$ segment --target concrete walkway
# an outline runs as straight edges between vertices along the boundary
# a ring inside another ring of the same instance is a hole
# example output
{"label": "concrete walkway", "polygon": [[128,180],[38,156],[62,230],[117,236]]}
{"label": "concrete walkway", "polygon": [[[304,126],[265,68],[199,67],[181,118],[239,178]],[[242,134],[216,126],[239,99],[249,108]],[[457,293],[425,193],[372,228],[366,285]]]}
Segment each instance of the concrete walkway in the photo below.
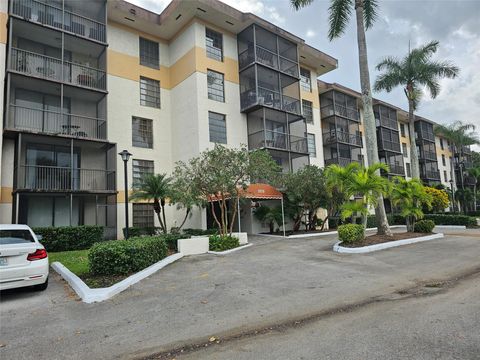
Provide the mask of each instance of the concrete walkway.
{"label": "concrete walkway", "polygon": [[420,282],[441,280],[480,268],[480,232],[474,229],[441,239],[363,255],[343,255],[334,253],[330,250],[335,240],[334,236],[304,239],[280,239],[261,237],[250,238],[254,246],[228,256],[201,255],[182,259],[110,300],[103,303],[89,305],[75,300],[68,288],[61,280],[55,279],[45,293],[21,291],[2,294],[0,310],[0,344],[0,359],[104,359],[141,357],[187,344],[201,342],[212,336],[221,337],[320,312],[328,309],[359,302],[416,285]]}

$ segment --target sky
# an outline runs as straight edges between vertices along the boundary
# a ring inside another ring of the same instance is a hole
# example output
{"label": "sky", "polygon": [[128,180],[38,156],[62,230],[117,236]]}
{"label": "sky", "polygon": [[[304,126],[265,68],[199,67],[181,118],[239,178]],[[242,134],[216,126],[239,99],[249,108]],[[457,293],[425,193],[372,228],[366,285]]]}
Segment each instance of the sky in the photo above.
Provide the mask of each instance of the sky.
{"label": "sky", "polygon": [[[433,59],[450,61],[460,68],[460,75],[455,79],[445,79],[441,81],[441,93],[433,100],[426,93],[416,113],[439,123],[447,124],[457,120],[467,123],[474,123],[480,132],[480,0],[379,0],[379,16],[372,29],[367,31],[367,39],[370,73],[372,85],[378,73],[374,67],[384,56],[395,56],[400,58],[406,55],[409,45],[413,48],[435,40],[439,40],[440,46]],[[310,45],[338,59],[338,69],[319,77],[325,81],[338,83],[356,90],[360,90],[355,24],[354,17],[342,37],[331,42],[327,39],[328,27],[328,12],[329,0],[314,0],[310,6],[297,12],[293,10],[289,0],[222,0],[227,4],[244,12],[251,12],[304,39]],[[373,93],[375,97],[407,110],[408,104],[402,88],[398,88],[390,93],[383,92]],[[155,12],[161,12],[170,1],[166,0],[126,0]]]}

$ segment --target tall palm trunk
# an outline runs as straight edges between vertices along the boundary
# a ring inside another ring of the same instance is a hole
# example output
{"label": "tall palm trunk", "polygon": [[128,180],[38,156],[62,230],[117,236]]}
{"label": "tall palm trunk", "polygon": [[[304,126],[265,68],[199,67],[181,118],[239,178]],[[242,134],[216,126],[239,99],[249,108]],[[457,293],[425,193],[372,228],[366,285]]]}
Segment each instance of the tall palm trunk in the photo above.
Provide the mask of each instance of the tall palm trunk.
{"label": "tall palm trunk", "polygon": [[[453,187],[456,187],[455,174],[454,165],[453,156],[454,155],[450,156],[450,162],[451,178],[452,184],[454,184],[455,185],[451,187],[452,195],[452,209],[455,214],[456,205],[455,200],[455,188]],[[452,145],[450,148],[451,154],[454,154],[454,149]]]}
{"label": "tall palm trunk", "polygon": [[[415,134],[415,122],[414,105],[414,101],[409,94],[408,100],[409,104],[409,129],[410,145],[411,167],[411,172],[412,178],[420,178],[420,174],[418,154],[417,150]],[[409,85],[406,91],[410,94],[414,93],[411,85]]]}
{"label": "tall palm trunk", "polygon": [[[364,21],[364,15],[363,0],[355,0],[355,4],[357,31],[357,39],[359,55],[359,62],[361,86],[364,115],[364,121],[366,144],[368,163],[371,165],[379,162],[377,143],[376,128],[372,104],[372,99],[370,79],[368,65],[368,61],[366,39]],[[385,234],[391,236],[392,234],[388,222],[384,205],[383,196],[380,195],[377,202],[378,204],[375,210],[377,221],[377,233],[382,235]]]}

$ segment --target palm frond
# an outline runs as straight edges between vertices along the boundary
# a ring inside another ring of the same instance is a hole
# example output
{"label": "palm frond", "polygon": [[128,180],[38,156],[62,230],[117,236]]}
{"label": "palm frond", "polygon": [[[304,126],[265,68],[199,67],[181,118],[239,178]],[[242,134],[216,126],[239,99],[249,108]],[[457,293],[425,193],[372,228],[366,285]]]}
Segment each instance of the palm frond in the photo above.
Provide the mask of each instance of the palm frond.
{"label": "palm frond", "polygon": [[341,36],[345,30],[351,15],[352,14],[353,2],[352,0],[331,0],[331,4],[329,8],[329,28],[328,37],[330,41],[336,38]]}
{"label": "palm frond", "polygon": [[290,2],[292,7],[297,11],[303,8],[312,4],[314,0],[291,0]]}
{"label": "palm frond", "polygon": [[363,3],[364,16],[365,26],[367,30],[371,28],[378,16],[377,10],[378,6],[378,1],[376,0],[364,0]]}

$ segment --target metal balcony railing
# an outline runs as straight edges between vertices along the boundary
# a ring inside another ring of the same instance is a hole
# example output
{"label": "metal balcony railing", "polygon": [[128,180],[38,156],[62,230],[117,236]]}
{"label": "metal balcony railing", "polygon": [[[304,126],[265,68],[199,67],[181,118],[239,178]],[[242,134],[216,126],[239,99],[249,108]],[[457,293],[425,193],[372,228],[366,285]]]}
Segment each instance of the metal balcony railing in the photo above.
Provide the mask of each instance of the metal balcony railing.
{"label": "metal balcony railing", "polygon": [[74,137],[104,140],[106,139],[106,120],[79,115],[71,114],[64,114],[57,112],[31,108],[10,104],[9,109],[10,114],[7,123],[7,128],[51,134],[60,134]]}
{"label": "metal balcony railing", "polygon": [[16,48],[12,48],[11,53],[10,70],[24,74],[50,80],[61,81],[74,85],[103,90],[106,90],[106,78],[105,71],[74,63],[51,57]]}
{"label": "metal balcony railing", "polygon": [[426,151],[424,150],[420,152],[420,159],[422,160],[426,160],[437,161],[437,157],[436,153],[431,151]]}
{"label": "metal balcony railing", "polygon": [[283,95],[282,100],[283,100],[282,105],[282,109],[289,112],[297,114],[300,114],[301,112],[299,99],[294,98],[289,96]]}
{"label": "metal balcony railing", "polygon": [[438,170],[421,170],[420,175],[421,178],[429,180],[440,180],[440,171]]}
{"label": "metal balcony railing", "polygon": [[[386,164],[390,167],[389,168],[388,174],[405,176],[405,170],[404,166],[399,164],[394,164],[388,163]],[[388,173],[382,170],[381,172],[384,174]]]}
{"label": "metal balcony railing", "polygon": [[401,153],[401,145],[399,142],[395,142],[383,139],[380,139],[380,150],[392,151],[394,152]]}
{"label": "metal balcony railing", "polygon": [[308,154],[309,153],[308,149],[307,138],[293,135],[289,135],[289,148],[292,152]]}
{"label": "metal balcony railing", "polygon": [[17,189],[28,190],[53,191],[115,191],[115,172],[107,170],[91,169],[49,166],[29,165],[22,165],[17,169],[18,173],[18,178]]}
{"label": "metal balcony railing", "polygon": [[297,99],[284,95],[282,97],[281,93],[265,88],[259,86],[256,93],[254,90],[245,92],[241,94],[241,106],[242,110],[250,107],[254,105],[263,105],[277,109],[286,111],[297,114],[301,114],[301,108],[299,99]]}
{"label": "metal balcony railing", "polygon": [[361,165],[363,165],[363,161],[348,158],[342,157],[337,158],[325,159],[325,166],[331,165],[332,164],[336,164],[341,166],[344,167],[353,162],[356,162],[360,164]]}
{"label": "metal balcony railing", "polygon": [[399,131],[398,130],[398,123],[396,120],[388,118],[382,117],[378,118],[376,118],[376,125],[377,127],[380,126],[395,130]]}
{"label": "metal balcony railing", "polygon": [[362,137],[359,135],[337,130],[328,131],[323,133],[323,142],[326,144],[330,144],[338,142],[357,146],[362,147]]}
{"label": "metal balcony railing", "polygon": [[60,29],[87,38],[106,43],[106,28],[105,24],[81,15],[67,10],[63,13],[61,8],[53,6],[37,0],[12,0],[11,13],[30,21]]}
{"label": "metal balcony railing", "polygon": [[287,148],[287,134],[280,132],[268,130],[260,130],[260,131],[253,133],[248,136],[249,148],[251,149],[264,148],[268,148],[286,150]]}
{"label": "metal balcony railing", "polygon": [[321,114],[322,118],[324,118],[335,115],[343,117],[352,120],[359,121],[360,119],[358,110],[340,105],[336,104],[329,104],[331,105],[326,105],[322,107],[321,108]]}

